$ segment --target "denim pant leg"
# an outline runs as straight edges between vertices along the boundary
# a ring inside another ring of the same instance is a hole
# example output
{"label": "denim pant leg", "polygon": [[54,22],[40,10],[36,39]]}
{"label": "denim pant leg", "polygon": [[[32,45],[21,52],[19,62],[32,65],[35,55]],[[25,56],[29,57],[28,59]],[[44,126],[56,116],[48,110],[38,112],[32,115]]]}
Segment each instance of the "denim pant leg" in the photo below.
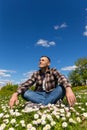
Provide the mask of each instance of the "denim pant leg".
{"label": "denim pant leg", "polygon": [[45,105],[49,104],[47,103],[55,104],[59,99],[63,99],[65,95],[65,88],[60,86],[57,86],[53,91],[46,93],[46,100],[44,102]]}
{"label": "denim pant leg", "polygon": [[44,92],[39,92],[35,91],[35,92],[31,90],[27,90],[22,96],[25,100],[30,101],[34,103],[38,103],[39,105],[39,103],[44,104],[45,99],[46,95],[45,97],[46,93]]}

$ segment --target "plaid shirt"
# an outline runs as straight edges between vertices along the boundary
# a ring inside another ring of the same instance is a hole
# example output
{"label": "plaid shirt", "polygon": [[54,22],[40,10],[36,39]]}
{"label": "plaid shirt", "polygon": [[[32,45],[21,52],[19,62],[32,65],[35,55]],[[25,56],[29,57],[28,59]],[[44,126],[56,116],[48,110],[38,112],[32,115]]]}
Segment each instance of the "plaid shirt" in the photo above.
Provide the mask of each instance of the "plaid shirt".
{"label": "plaid shirt", "polygon": [[71,85],[68,80],[64,75],[60,74],[60,72],[59,72],[54,68],[49,68],[47,72],[43,74],[41,71],[42,70],[39,70],[33,73],[30,79],[29,79],[25,82],[20,85],[19,86],[17,90],[18,94],[20,94],[26,91],[27,89],[28,91],[28,88],[35,84],[35,91],[43,91],[43,86],[42,88],[43,84],[43,79],[45,78],[46,79],[45,82],[45,91],[47,92],[51,91],[58,85],[64,86],[64,88],[69,87],[71,87]]}

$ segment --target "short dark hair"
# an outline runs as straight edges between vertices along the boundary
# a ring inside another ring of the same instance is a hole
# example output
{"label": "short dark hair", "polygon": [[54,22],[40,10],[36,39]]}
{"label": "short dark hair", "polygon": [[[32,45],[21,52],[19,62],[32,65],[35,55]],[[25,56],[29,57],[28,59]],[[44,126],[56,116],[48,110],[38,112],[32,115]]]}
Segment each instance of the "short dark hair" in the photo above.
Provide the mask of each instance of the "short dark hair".
{"label": "short dark hair", "polygon": [[51,61],[51,60],[48,56],[42,55],[44,56],[40,56],[42,57],[40,58],[45,57],[49,60],[50,63]]}

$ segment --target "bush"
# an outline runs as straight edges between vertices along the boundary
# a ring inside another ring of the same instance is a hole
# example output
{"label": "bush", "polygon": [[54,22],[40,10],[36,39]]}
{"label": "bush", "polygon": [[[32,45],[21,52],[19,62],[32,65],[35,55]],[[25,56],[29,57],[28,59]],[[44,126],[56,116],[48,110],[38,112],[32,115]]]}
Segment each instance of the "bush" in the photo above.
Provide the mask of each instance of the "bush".
{"label": "bush", "polygon": [[0,91],[0,95],[10,95],[17,90],[18,85],[7,85],[3,87],[2,87]]}

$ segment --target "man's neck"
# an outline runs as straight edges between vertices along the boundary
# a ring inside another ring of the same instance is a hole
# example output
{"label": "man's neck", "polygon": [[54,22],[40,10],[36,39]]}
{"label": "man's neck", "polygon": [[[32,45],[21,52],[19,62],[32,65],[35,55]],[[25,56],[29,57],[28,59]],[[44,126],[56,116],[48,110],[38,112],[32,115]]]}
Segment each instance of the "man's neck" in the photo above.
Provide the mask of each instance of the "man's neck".
{"label": "man's neck", "polygon": [[45,68],[41,68],[41,72],[44,73],[46,73],[47,72],[49,68],[47,67],[43,67]]}

